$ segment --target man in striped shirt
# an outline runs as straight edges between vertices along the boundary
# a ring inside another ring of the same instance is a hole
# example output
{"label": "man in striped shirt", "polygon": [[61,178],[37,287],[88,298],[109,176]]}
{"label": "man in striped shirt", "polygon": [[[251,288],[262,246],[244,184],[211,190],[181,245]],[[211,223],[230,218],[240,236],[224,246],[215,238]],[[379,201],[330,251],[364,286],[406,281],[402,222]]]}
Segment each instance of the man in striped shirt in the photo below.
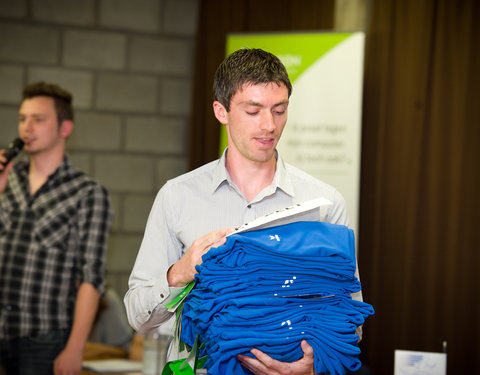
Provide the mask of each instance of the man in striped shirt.
{"label": "man in striped shirt", "polygon": [[19,136],[25,143],[26,159],[15,164],[5,163],[4,150],[0,151],[0,373],[2,365],[7,374],[80,374],[84,347],[95,316],[100,295],[103,291],[107,242],[112,216],[107,191],[99,184],[73,166],[65,153],[65,144],[74,127],[71,94],[56,85],[40,82],[24,87],[23,100],[19,112]]}
{"label": "man in striped shirt", "polygon": [[[165,307],[178,296],[195,277],[197,264],[201,264],[203,255],[212,247],[217,247],[225,243],[226,237],[235,228],[277,210],[310,200],[323,197],[330,201],[331,205],[312,210],[304,221],[324,221],[348,226],[348,215],[344,198],[336,189],[283,161],[276,148],[287,121],[287,111],[292,87],[285,68],[277,57],[261,49],[240,49],[225,59],[215,73],[213,111],[218,121],[226,127],[228,146],[221,158],[169,181],[161,188],[152,207],[141,246],[129,280],[129,289],[124,299],[130,324],[139,332],[144,333],[166,323],[175,314]],[[279,362],[257,349],[251,349],[255,357],[239,356],[240,364],[256,374],[314,374],[314,360],[313,349],[306,341],[302,341],[303,359],[290,363]],[[173,361],[178,354],[177,348],[172,347],[168,359]]]}

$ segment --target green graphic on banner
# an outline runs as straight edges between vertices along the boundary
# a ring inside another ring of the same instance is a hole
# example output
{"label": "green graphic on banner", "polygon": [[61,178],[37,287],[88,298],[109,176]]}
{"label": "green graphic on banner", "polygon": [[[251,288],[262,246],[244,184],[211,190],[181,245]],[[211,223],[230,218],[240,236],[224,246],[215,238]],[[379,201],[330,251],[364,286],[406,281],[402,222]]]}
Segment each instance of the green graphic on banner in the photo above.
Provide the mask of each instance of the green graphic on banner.
{"label": "green graphic on banner", "polygon": [[[352,35],[352,33],[290,33],[288,34],[232,34],[227,37],[227,41],[226,50],[227,56],[240,48],[260,48],[266,51],[270,52],[279,57],[286,68],[293,86],[297,78],[326,53]],[[219,150],[221,155],[227,145],[227,136],[225,128],[222,125],[221,129]]]}
{"label": "green graphic on banner", "polygon": [[260,48],[266,51],[270,52],[279,57],[286,68],[292,83],[313,63],[327,52],[350,36],[352,33],[324,33],[320,34],[308,33],[292,33],[290,34],[254,34],[256,35],[235,34],[229,35],[227,39],[227,55],[241,48]]}

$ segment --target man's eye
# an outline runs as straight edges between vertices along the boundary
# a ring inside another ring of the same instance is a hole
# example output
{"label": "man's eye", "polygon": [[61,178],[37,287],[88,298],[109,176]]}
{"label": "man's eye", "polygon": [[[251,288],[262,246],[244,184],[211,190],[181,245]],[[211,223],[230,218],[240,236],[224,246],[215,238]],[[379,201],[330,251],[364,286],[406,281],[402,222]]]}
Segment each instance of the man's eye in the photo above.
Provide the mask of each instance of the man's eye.
{"label": "man's eye", "polygon": [[285,110],[281,111],[275,111],[273,112],[277,115],[283,115],[285,112]]}
{"label": "man's eye", "polygon": [[249,111],[245,112],[249,115],[254,116],[258,114],[259,112],[258,111],[254,112],[247,112]]}

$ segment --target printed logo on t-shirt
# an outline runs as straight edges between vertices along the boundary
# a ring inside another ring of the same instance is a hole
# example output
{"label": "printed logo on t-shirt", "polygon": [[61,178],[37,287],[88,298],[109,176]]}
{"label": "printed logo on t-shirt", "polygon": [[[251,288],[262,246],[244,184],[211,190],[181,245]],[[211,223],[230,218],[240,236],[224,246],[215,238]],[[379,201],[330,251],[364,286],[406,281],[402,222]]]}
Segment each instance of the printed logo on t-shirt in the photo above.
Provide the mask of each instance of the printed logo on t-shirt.
{"label": "printed logo on t-shirt", "polygon": [[279,242],[280,242],[280,239],[278,235],[270,235],[270,240],[275,240]]}

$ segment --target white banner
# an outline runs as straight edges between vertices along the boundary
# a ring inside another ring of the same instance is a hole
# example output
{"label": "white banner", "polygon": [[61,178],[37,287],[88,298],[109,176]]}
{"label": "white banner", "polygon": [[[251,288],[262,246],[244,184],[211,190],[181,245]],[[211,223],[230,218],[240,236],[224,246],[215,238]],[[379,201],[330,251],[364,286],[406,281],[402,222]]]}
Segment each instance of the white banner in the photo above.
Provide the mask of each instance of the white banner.
{"label": "white banner", "polygon": [[[288,122],[279,144],[278,149],[285,161],[296,166],[319,179],[336,187],[346,199],[352,229],[358,234],[361,134],[363,75],[364,33],[309,33],[271,34],[237,34],[229,36],[227,42],[227,54],[243,47],[261,48],[278,56],[286,66],[293,86],[293,91],[288,111]],[[224,134],[223,136],[221,151],[226,143]]]}

